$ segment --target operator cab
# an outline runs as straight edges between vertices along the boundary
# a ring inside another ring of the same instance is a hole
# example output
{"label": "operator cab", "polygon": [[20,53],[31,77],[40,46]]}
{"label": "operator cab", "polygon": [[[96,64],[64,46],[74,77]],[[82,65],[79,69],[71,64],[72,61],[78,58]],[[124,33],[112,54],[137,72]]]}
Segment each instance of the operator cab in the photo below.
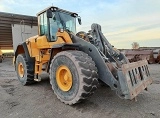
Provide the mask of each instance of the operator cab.
{"label": "operator cab", "polygon": [[60,9],[57,7],[51,6],[53,7],[50,7],[44,10],[37,14],[38,18],[39,35],[41,36],[46,35],[47,38],[49,42],[53,42],[57,40],[56,35],[56,34],[58,30],[63,31],[67,31],[71,32],[75,34],[76,32],[76,18],[78,18],[78,21],[81,26],[81,19],[78,15],[78,14],[61,9]]}

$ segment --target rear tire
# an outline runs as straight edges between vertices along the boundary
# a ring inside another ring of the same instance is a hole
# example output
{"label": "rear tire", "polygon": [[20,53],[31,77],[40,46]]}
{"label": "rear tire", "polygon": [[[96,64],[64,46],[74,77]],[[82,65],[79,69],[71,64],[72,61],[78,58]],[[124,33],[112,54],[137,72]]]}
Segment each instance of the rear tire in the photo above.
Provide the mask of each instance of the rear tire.
{"label": "rear tire", "polygon": [[18,78],[18,79],[23,85],[27,85],[35,83],[34,78],[34,71],[31,71],[30,68],[29,63],[26,58],[24,54],[19,54],[16,59],[16,65],[15,69],[16,67],[16,71]]}
{"label": "rear tire", "polygon": [[[92,60],[86,53],[79,51],[65,51],[58,53],[52,60],[50,67],[50,82],[52,86],[52,88],[58,99],[60,99],[61,102],[71,105],[79,102],[87,98],[92,95],[97,88],[98,82],[97,67],[96,69],[95,64]],[[63,65],[67,67],[70,71],[72,76],[72,85],[70,89],[66,91],[63,91],[59,85],[57,84],[56,75],[58,68],[62,67]]]}

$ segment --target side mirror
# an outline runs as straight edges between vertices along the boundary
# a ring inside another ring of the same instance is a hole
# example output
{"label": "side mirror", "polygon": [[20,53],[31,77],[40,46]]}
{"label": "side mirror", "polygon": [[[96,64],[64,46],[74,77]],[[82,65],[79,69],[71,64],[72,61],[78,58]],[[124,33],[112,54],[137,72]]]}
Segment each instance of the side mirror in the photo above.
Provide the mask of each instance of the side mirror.
{"label": "side mirror", "polygon": [[47,13],[47,18],[52,18],[52,12],[49,8],[46,13]]}
{"label": "side mirror", "polygon": [[78,15],[78,23],[81,25],[82,24],[81,19],[80,15],[79,17]]}

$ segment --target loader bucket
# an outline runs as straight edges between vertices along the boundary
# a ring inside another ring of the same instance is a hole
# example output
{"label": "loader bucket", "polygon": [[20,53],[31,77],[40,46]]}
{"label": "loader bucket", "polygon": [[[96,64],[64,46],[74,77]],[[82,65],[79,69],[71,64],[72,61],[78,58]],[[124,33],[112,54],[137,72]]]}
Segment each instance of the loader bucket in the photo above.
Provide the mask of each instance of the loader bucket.
{"label": "loader bucket", "polygon": [[123,95],[124,99],[130,99],[130,100],[136,97],[142,90],[147,89],[147,86],[151,84],[152,82],[152,78],[150,76],[149,67],[148,69],[148,64],[147,60],[142,60],[144,61],[141,61],[125,64],[122,65],[122,70],[118,72],[119,77],[120,77],[119,81],[120,81],[121,92]]}

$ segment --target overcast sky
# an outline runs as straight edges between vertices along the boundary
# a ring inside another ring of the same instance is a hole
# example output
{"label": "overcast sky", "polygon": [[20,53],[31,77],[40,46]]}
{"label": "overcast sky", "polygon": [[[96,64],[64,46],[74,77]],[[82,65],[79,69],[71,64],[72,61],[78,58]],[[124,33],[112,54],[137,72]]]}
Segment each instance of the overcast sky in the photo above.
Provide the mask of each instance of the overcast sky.
{"label": "overcast sky", "polygon": [[53,5],[58,7],[64,9],[74,12],[76,12],[81,16],[82,20],[82,24],[81,26],[77,26],[77,31],[86,31],[90,30],[90,27],[92,23],[97,23],[101,25],[103,34],[104,34],[111,44],[118,48],[131,48],[132,41],[133,42],[138,42],[141,47],[144,46],[160,47],[160,0],[36,0],[0,0],[0,11],[3,12],[7,12],[19,14],[30,15],[34,16],[40,11],[44,9],[49,6]]}

